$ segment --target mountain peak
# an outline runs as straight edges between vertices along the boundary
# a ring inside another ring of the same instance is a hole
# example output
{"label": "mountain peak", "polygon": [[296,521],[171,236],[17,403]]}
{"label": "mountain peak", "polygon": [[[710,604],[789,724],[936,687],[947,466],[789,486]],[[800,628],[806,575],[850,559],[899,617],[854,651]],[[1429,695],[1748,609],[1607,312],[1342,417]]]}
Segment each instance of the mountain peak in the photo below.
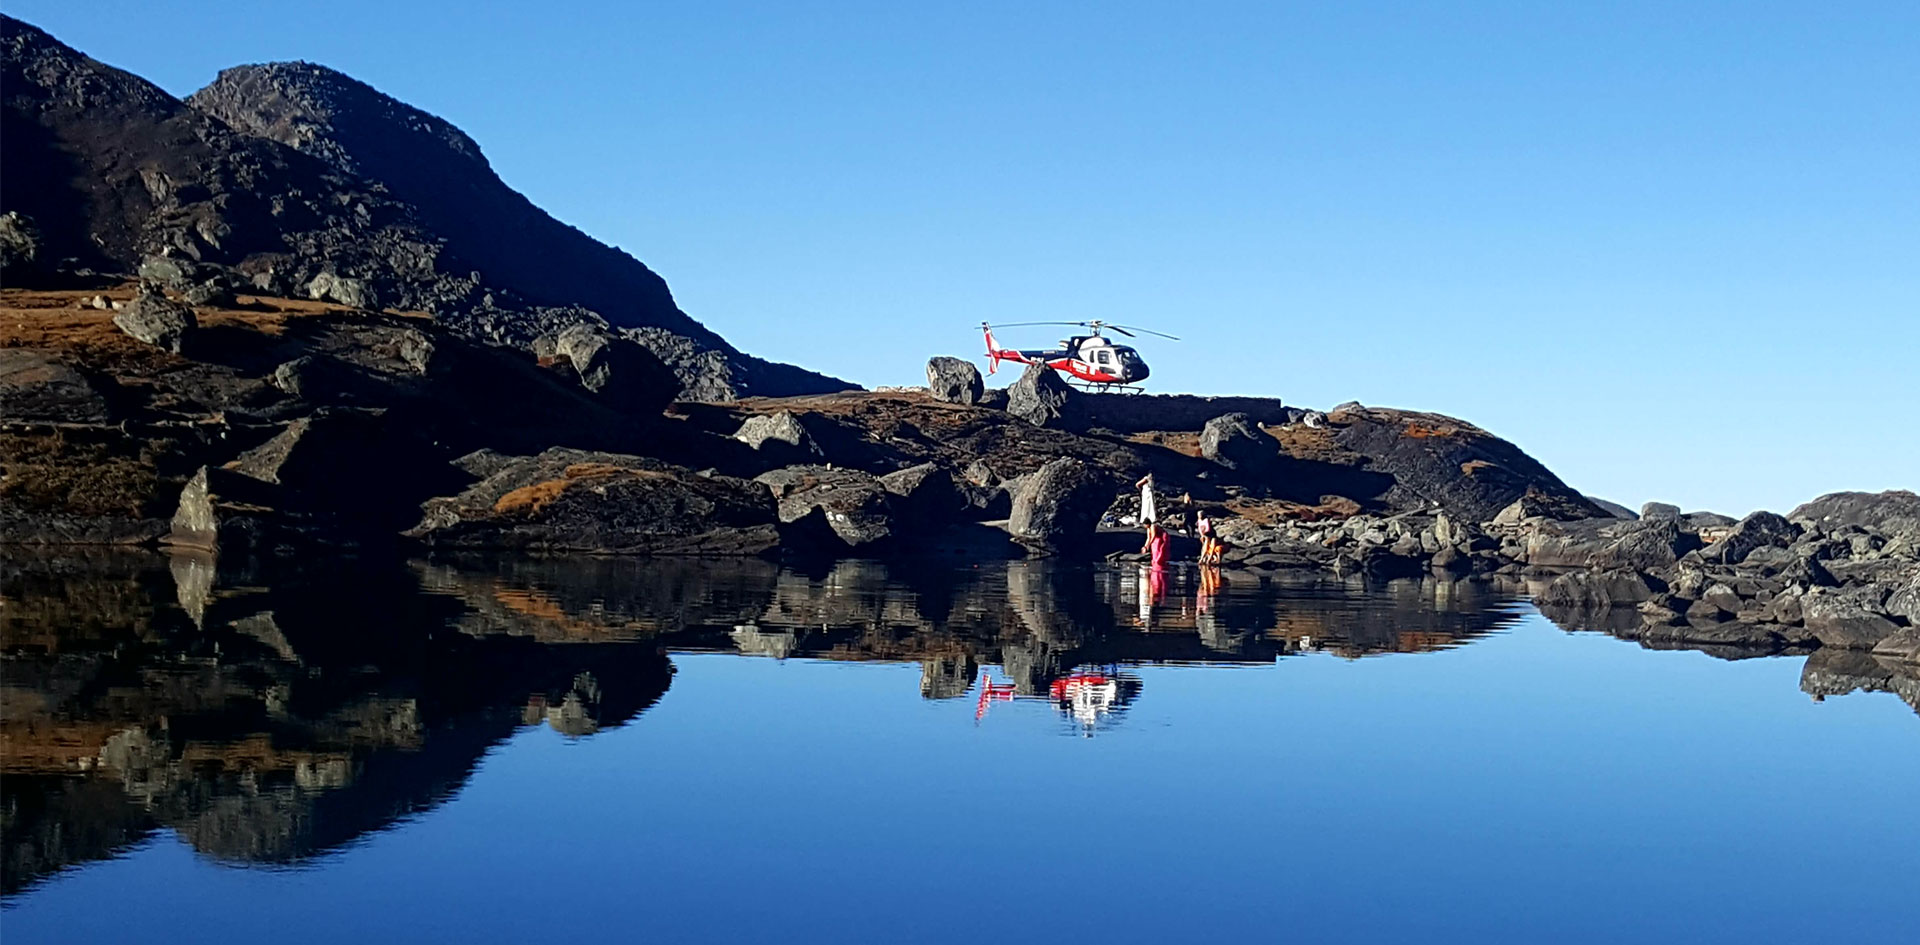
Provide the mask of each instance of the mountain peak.
{"label": "mountain peak", "polygon": [[478,143],[450,122],[400,101],[338,70],[304,60],[244,65],[223,70],[211,84],[190,96],[188,104],[245,132],[279,141],[351,172],[378,178],[378,169],[363,167],[364,151],[347,145],[374,137],[390,139],[393,147],[419,156],[421,151],[442,152],[453,160],[474,164],[479,172],[492,173]]}

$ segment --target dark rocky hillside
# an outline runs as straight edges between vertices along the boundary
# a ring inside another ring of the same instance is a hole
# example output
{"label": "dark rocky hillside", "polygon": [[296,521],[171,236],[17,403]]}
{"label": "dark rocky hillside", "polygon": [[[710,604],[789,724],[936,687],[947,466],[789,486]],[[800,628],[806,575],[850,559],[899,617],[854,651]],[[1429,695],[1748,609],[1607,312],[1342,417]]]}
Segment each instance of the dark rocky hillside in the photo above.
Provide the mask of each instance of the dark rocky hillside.
{"label": "dark rocky hillside", "polygon": [[849,389],[855,385],[743,354],[677,308],[663,280],[638,261],[551,218],[496,178],[472,140],[452,126],[329,70],[307,65],[247,67],[229,71],[188,105],[136,76],[91,60],[29,24],[0,19],[0,86],[4,86],[4,187],[0,202],[6,286],[49,287],[97,273],[141,274],[176,290],[215,295],[236,290],[326,300],[363,308],[426,312],[456,331],[487,341],[550,351],[552,338],[571,324],[620,328],[673,368],[689,398],[723,400],[751,394],[786,395]]}

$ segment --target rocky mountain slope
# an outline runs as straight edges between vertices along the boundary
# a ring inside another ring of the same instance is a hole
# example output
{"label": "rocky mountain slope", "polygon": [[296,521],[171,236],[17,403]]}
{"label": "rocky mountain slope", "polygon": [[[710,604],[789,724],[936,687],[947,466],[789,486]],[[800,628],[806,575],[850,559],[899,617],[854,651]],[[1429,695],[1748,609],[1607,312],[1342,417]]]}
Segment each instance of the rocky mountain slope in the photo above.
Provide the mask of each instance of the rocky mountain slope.
{"label": "rocky mountain slope", "polygon": [[140,273],[177,290],[232,291],[310,297],[358,307],[426,312],[456,331],[492,342],[547,350],[557,332],[578,324],[624,331],[674,369],[688,398],[721,400],[752,394],[784,395],[848,389],[849,383],[743,354],[677,308],[663,280],[642,264],[547,215],[495,177],[476,144],[457,128],[328,69],[298,64],[231,69],[187,104],[129,73],[95,62],[27,23],[0,18],[0,86],[4,86],[5,192],[0,194],[0,236],[9,247],[3,279],[8,286],[52,285],[89,272]]}

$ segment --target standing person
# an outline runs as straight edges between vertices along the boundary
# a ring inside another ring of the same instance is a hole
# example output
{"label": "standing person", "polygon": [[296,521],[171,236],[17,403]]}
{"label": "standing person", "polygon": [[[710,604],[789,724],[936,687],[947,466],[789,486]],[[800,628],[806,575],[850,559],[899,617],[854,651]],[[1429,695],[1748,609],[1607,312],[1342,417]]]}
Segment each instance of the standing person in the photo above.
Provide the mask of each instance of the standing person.
{"label": "standing person", "polygon": [[1156,524],[1148,524],[1146,541],[1141,550],[1142,553],[1149,555],[1151,567],[1157,569],[1162,568],[1168,560],[1170,547],[1170,538],[1167,532]]}
{"label": "standing person", "polygon": [[1197,509],[1189,492],[1182,495],[1181,526],[1183,533],[1190,537],[1197,537],[1196,524],[1196,518]]}
{"label": "standing person", "polygon": [[1194,531],[1201,544],[1200,563],[1206,564],[1218,563],[1215,554],[1215,542],[1213,536],[1213,528],[1211,520],[1204,511],[1199,511],[1194,526]]}
{"label": "standing person", "polygon": [[1141,489],[1141,506],[1140,519],[1143,524],[1151,528],[1158,520],[1153,481],[1153,474],[1150,470],[1146,475],[1136,482],[1136,487]]}

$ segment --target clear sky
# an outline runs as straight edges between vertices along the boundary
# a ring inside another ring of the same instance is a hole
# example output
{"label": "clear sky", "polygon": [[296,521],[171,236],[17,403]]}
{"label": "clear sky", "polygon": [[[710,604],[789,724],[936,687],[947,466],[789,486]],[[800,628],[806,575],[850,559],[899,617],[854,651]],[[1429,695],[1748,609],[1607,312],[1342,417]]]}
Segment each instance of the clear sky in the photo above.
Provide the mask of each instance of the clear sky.
{"label": "clear sky", "polygon": [[[1740,515],[1838,489],[1920,488],[1920,3],[1220,3],[869,3],[311,3],[7,0],[6,9],[100,59],[187,95],[229,64],[300,58],[335,67],[468,130],[509,183],[561,218],[630,251],[666,276],[683,308],[746,350],[876,385],[915,383],[929,354],[979,355],[978,322],[1097,318],[1171,331],[1185,341],[1143,345],[1158,390],[1271,395],[1318,408],[1348,400],[1453,413],[1516,441],[1585,492],[1633,505],[1656,498]],[[1045,329],[1001,340],[1036,345],[1055,338]]]}

